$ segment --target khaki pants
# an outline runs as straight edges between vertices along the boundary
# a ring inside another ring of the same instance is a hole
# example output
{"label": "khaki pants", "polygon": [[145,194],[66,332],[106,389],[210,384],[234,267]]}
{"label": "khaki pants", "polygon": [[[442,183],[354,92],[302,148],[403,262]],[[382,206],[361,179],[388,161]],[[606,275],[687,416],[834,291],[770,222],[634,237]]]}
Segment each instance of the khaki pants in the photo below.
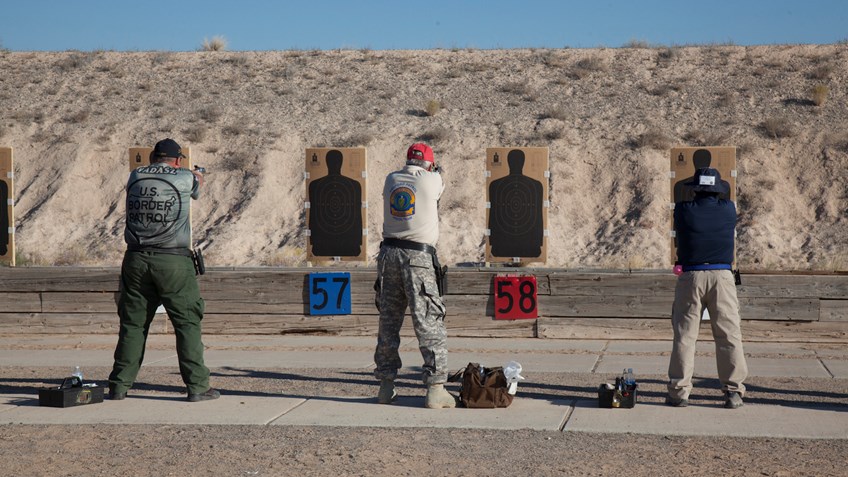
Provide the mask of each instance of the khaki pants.
{"label": "khaki pants", "polygon": [[673,348],[668,371],[669,378],[668,391],[670,398],[687,399],[691,391],[697,339],[704,307],[709,311],[712,331],[715,340],[717,368],[722,390],[740,392],[744,397],[745,389],[743,382],[748,373],[746,361],[743,350],[737,294],[732,272],[728,270],[687,271],[679,277],[675,292],[675,299],[672,312],[672,323],[674,334]]}

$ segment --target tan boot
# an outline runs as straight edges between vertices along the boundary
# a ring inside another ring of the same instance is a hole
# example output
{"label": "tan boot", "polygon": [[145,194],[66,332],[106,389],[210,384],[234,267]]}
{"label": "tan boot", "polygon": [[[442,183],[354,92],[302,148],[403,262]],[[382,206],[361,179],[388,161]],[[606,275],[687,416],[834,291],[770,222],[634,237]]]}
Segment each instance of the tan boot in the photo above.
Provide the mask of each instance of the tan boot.
{"label": "tan boot", "polygon": [[425,402],[425,407],[430,408],[438,409],[441,408],[452,408],[456,407],[456,399],[445,389],[444,384],[436,384],[434,385],[429,385],[427,391]]}
{"label": "tan boot", "polygon": [[396,393],[393,380],[385,378],[381,380],[380,388],[378,394],[377,400],[379,404],[390,404],[396,399],[397,393]]}

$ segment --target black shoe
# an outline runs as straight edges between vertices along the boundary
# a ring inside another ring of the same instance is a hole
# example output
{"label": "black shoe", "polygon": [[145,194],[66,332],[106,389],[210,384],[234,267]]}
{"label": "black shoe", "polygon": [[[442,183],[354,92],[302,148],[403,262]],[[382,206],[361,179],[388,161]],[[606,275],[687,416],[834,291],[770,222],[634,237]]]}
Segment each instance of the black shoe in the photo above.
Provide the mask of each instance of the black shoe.
{"label": "black shoe", "polygon": [[687,407],[688,405],[688,399],[684,398],[681,399],[669,397],[666,397],[666,399],[665,403],[670,406],[675,407]]}
{"label": "black shoe", "polygon": [[738,392],[725,392],[726,399],[724,407],[730,409],[736,409],[741,407],[744,405],[741,394]]}
{"label": "black shoe", "polygon": [[127,392],[126,391],[122,392],[117,392],[110,388],[108,395],[109,400],[124,400],[126,397]]}
{"label": "black shoe", "polygon": [[195,402],[212,400],[220,398],[220,392],[214,389],[210,388],[203,393],[193,394],[189,393],[187,398],[189,402]]}

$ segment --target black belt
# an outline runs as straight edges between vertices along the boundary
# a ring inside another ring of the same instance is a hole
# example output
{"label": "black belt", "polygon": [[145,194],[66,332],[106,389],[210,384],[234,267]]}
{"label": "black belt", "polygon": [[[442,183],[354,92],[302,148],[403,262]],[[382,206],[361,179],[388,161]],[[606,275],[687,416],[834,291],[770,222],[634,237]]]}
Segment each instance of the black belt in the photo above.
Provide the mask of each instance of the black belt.
{"label": "black belt", "polygon": [[186,248],[160,248],[148,246],[128,245],[127,250],[134,252],[146,252],[160,254],[176,255],[188,257],[192,257],[192,253],[190,249]]}
{"label": "black belt", "polygon": [[393,238],[384,238],[381,245],[384,245],[409,250],[423,251],[435,256],[436,254],[436,248],[428,244],[412,241]]}

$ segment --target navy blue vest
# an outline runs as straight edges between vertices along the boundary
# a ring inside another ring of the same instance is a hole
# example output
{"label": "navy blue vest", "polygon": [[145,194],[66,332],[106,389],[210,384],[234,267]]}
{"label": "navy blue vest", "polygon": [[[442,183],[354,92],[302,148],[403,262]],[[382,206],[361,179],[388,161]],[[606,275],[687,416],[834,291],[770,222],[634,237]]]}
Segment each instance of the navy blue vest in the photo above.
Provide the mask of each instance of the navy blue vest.
{"label": "navy blue vest", "polygon": [[685,267],[694,265],[715,264],[727,265],[728,270],[734,259],[734,235],[737,217],[734,203],[728,200],[720,199],[716,196],[698,194],[693,201],[677,203],[674,210],[674,226],[676,233],[678,263]]}

